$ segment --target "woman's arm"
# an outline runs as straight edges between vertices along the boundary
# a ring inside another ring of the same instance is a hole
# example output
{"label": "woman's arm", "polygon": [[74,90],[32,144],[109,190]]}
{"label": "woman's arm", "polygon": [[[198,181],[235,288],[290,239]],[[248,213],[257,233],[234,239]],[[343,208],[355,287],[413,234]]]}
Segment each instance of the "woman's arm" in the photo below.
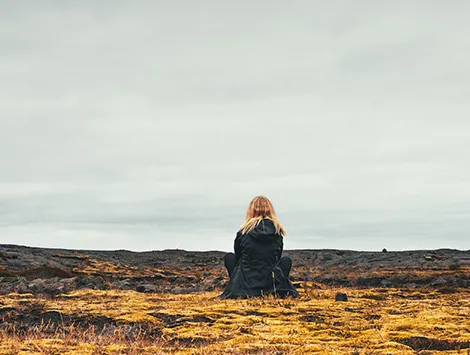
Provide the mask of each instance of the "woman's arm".
{"label": "woman's arm", "polygon": [[241,237],[242,235],[240,231],[238,231],[234,242],[234,248],[237,264],[241,257]]}
{"label": "woman's arm", "polygon": [[279,245],[280,245],[279,251],[278,260],[282,257],[283,247],[283,237],[280,237]]}

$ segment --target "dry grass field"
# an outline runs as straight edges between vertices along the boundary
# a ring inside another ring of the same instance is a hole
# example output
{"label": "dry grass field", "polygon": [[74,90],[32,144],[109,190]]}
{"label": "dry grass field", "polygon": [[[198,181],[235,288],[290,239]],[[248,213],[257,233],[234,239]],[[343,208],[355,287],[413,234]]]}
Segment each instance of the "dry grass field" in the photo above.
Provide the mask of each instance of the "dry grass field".
{"label": "dry grass field", "polygon": [[[300,289],[301,297],[297,299],[279,299],[271,298],[223,301],[216,299],[218,292],[203,292],[192,294],[146,293],[118,290],[81,290],[52,297],[36,297],[31,294],[11,294],[0,296],[0,355],[23,354],[208,354],[455,354],[470,355],[470,289],[380,288],[336,288],[322,285],[318,287],[304,283]],[[337,291],[348,294],[348,302],[334,302]]]}

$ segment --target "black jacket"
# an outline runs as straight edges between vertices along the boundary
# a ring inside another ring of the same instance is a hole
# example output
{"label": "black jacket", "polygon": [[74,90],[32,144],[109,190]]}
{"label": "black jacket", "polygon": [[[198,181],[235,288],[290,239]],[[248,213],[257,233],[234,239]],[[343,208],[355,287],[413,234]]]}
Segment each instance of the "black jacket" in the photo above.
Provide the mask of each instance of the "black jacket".
{"label": "black jacket", "polygon": [[244,234],[238,231],[235,241],[234,246],[237,263],[230,280],[220,298],[242,298],[272,294],[280,297],[293,296],[295,297],[299,295],[290,281],[284,274],[278,264],[283,250],[283,237],[276,233],[274,223],[269,219],[263,219],[251,232]]}

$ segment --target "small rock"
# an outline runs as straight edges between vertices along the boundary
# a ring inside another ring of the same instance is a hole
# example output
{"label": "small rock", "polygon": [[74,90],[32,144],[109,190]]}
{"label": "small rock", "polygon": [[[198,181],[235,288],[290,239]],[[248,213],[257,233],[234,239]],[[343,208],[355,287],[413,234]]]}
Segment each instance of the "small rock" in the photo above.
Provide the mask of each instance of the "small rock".
{"label": "small rock", "polygon": [[36,279],[34,280],[28,284],[28,289],[29,289],[33,292],[39,292],[37,293],[44,292],[42,291],[46,288],[46,284],[44,280],[42,279]]}
{"label": "small rock", "polygon": [[165,280],[166,278],[166,276],[162,273],[158,272],[154,274],[153,277],[156,280]]}
{"label": "small rock", "polygon": [[393,282],[389,280],[382,280],[380,284],[383,287],[391,287],[393,284]]}
{"label": "small rock", "polygon": [[388,252],[386,248],[383,248],[382,251],[383,253],[387,253]]}
{"label": "small rock", "polygon": [[40,316],[44,323],[59,323],[63,322],[63,318],[62,313],[61,313],[57,311],[47,311],[49,312],[42,313]]}
{"label": "small rock", "polygon": [[148,293],[156,292],[157,291],[157,287],[155,285],[151,284],[141,284],[137,286],[136,289],[137,292]]}
{"label": "small rock", "polygon": [[174,294],[185,294],[194,293],[202,291],[203,290],[199,287],[195,285],[192,285],[188,287],[181,287],[177,286],[170,289],[170,292]]}
{"label": "small rock", "polygon": [[348,301],[348,298],[346,294],[344,293],[337,293],[335,297],[335,301],[346,302]]}
{"label": "small rock", "polygon": [[200,286],[194,285],[193,286],[186,288],[185,293],[197,293],[202,291],[202,288]]}
{"label": "small rock", "polygon": [[175,283],[182,284],[186,284],[190,283],[197,280],[196,279],[196,278],[192,276],[178,276],[174,281]]}
{"label": "small rock", "polygon": [[202,289],[207,291],[215,289],[214,288],[214,280],[212,279],[206,278],[208,279],[204,279],[201,283],[201,287]]}
{"label": "small rock", "polygon": [[213,285],[216,287],[223,287],[225,282],[227,281],[222,277],[218,277],[214,279],[213,280]]}
{"label": "small rock", "polygon": [[81,289],[89,287],[93,282],[91,278],[85,277],[80,277],[75,280],[76,285],[75,287],[78,289]]}
{"label": "small rock", "polygon": [[439,286],[446,285],[448,282],[444,277],[440,276],[438,277],[434,280],[431,283],[432,286]]}
{"label": "small rock", "polygon": [[28,285],[25,278],[21,278],[23,279],[20,279],[15,288],[15,291],[20,294],[30,293],[29,292]]}
{"label": "small rock", "polygon": [[44,292],[53,294],[57,294],[63,292],[61,291],[65,290],[65,283],[63,283],[56,278],[51,279],[45,280],[45,285]]}
{"label": "small rock", "polygon": [[132,283],[131,280],[127,279],[123,279],[125,280],[117,280],[113,282],[112,281],[111,287],[115,289],[124,290],[128,290],[133,289]]}
{"label": "small rock", "polygon": [[171,288],[171,293],[176,294],[180,294],[184,293],[184,289],[181,287],[176,286],[176,287]]}

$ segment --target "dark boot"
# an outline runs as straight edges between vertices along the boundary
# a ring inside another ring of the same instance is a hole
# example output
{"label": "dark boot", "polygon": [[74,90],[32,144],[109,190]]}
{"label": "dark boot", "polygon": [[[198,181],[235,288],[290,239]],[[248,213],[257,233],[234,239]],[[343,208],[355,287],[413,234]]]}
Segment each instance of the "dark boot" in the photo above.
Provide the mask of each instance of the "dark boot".
{"label": "dark boot", "polygon": [[278,264],[286,278],[288,279],[292,266],[292,261],[290,257],[284,256],[279,260]]}
{"label": "dark boot", "polygon": [[236,265],[236,257],[234,253],[227,253],[224,258],[224,262],[225,266],[226,267],[230,278],[232,277],[232,274],[234,269]]}

